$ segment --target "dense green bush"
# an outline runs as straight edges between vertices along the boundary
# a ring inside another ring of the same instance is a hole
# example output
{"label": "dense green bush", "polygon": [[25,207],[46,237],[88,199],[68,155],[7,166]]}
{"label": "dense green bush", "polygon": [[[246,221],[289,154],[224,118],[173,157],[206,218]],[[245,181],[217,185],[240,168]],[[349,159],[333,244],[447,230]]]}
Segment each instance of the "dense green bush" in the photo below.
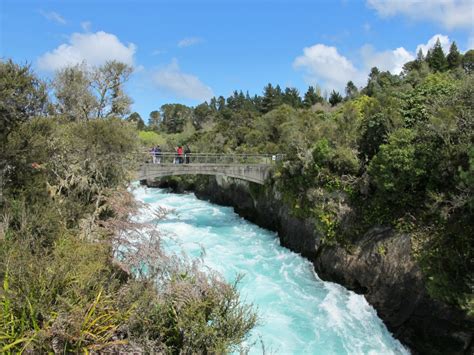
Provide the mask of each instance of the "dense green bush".
{"label": "dense green bush", "polygon": [[417,146],[414,141],[416,137],[416,133],[408,129],[399,129],[391,134],[387,143],[380,146],[380,150],[371,161],[368,170],[369,175],[373,177],[373,181],[379,193],[389,202],[400,207],[410,203],[413,198],[419,192],[423,189],[420,185],[425,180],[427,173],[424,162],[419,160],[417,152]]}

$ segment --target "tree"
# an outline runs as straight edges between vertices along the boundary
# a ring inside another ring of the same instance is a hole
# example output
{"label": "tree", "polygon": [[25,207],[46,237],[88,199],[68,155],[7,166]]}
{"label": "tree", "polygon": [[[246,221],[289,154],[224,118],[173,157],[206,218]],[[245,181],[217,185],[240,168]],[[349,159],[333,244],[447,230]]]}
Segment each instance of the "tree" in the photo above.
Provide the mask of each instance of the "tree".
{"label": "tree", "polygon": [[343,98],[342,97],[339,93],[334,90],[333,89],[330,95],[329,100],[328,100],[332,107],[333,106],[334,106],[341,102],[342,102]]}
{"label": "tree", "polygon": [[456,68],[461,65],[462,59],[461,55],[459,52],[455,42],[452,42],[448,55],[446,57],[449,69],[453,69]]}
{"label": "tree", "polygon": [[429,52],[429,56],[427,56],[427,61],[431,69],[435,71],[444,71],[447,67],[448,63],[447,62],[446,57],[441,45],[439,38],[438,38],[434,46]]}
{"label": "tree", "polygon": [[391,134],[386,144],[382,144],[378,153],[372,160],[368,168],[368,172],[379,192],[383,195],[385,199],[398,206],[405,206],[415,199],[415,194],[419,189],[423,189],[424,178],[427,173],[424,163],[420,159],[417,153],[416,136],[415,131],[405,128],[401,128]]}
{"label": "tree", "polygon": [[130,112],[130,106],[132,102],[131,98],[123,92],[123,85],[128,79],[133,70],[129,65],[116,61],[107,61],[106,63],[93,71],[92,78],[92,86],[96,91],[98,98],[98,105],[96,117],[101,118],[109,116],[114,116],[121,117]]}
{"label": "tree", "polygon": [[159,111],[155,110],[149,113],[148,126],[150,130],[157,131],[159,130],[160,123],[161,119],[161,115]]}
{"label": "tree", "polygon": [[217,99],[214,97],[212,97],[210,101],[209,106],[213,111],[217,111]]}
{"label": "tree", "polygon": [[472,73],[474,70],[474,49],[471,49],[465,53],[462,59],[462,66],[467,73]]}
{"label": "tree", "polygon": [[274,109],[280,105],[282,104],[283,96],[280,86],[278,84],[275,88],[269,83],[264,89],[264,94],[262,100],[262,106],[261,108],[263,113],[266,113]]}
{"label": "tree", "polygon": [[134,112],[128,116],[126,120],[130,122],[135,123],[138,130],[142,130],[145,128],[145,124],[139,113],[135,112]]}
{"label": "tree", "polygon": [[345,90],[346,96],[347,99],[351,99],[356,97],[358,94],[358,90],[354,83],[351,81],[349,81],[346,86]]}
{"label": "tree", "polygon": [[226,101],[224,97],[223,96],[219,96],[217,100],[217,109],[219,112],[223,111],[226,107]]}
{"label": "tree", "polygon": [[196,129],[200,129],[202,128],[204,123],[210,120],[214,117],[215,113],[215,112],[207,102],[205,102],[195,107],[193,111],[193,124]]}
{"label": "tree", "polygon": [[[16,64],[11,60],[5,61],[0,60],[0,141],[2,145],[6,142],[6,138],[16,126],[32,117],[45,113],[49,104],[47,92],[45,83],[37,78],[28,65],[23,66]],[[3,147],[0,151],[4,152]]]}
{"label": "tree", "polygon": [[315,89],[313,86],[309,86],[307,91],[304,96],[303,103],[303,105],[307,108],[311,107],[317,103],[323,101],[323,99],[320,94],[320,91]]}
{"label": "tree", "polygon": [[295,108],[297,108],[301,107],[302,103],[301,96],[300,98],[299,91],[295,88],[286,88],[283,97],[283,103],[284,103],[291,106]]}
{"label": "tree", "polygon": [[380,112],[366,118],[365,117],[362,123],[361,128],[362,133],[358,140],[359,150],[359,155],[361,160],[366,161],[370,161],[374,155],[378,152],[379,148],[382,143],[385,143],[388,130],[387,119],[384,114]]}
{"label": "tree", "polygon": [[232,110],[241,110],[247,107],[246,100],[246,98],[242,91],[238,92],[236,89],[233,93],[233,95],[227,98],[227,107]]}
{"label": "tree", "polygon": [[182,132],[187,122],[192,122],[193,115],[193,111],[191,108],[181,104],[166,104],[160,107],[162,118],[161,124],[162,130],[168,133],[177,133]]}
{"label": "tree", "polygon": [[367,85],[364,91],[365,91],[368,96],[373,96],[380,90],[380,86],[378,82],[379,76],[380,76],[380,72],[378,68],[377,67],[373,67],[370,72]]}
{"label": "tree", "polygon": [[57,102],[56,106],[59,113],[72,120],[87,119],[91,118],[94,112],[97,108],[98,103],[96,98],[91,91],[91,75],[84,63],[69,67],[63,68],[57,72],[53,81],[54,92]]}

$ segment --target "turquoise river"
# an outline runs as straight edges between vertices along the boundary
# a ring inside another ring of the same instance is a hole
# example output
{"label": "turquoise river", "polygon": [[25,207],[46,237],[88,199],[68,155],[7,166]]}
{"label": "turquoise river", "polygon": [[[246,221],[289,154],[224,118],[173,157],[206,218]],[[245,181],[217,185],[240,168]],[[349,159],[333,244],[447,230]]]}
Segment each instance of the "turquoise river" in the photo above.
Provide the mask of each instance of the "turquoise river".
{"label": "turquoise river", "polygon": [[[137,199],[148,204],[148,209],[142,210],[138,218],[143,221],[156,223],[164,235],[164,245],[168,253],[186,252],[190,257],[203,257],[205,266],[218,271],[230,282],[239,274],[245,275],[239,287],[243,299],[257,306],[261,322],[254,330],[246,346],[252,345],[250,354],[262,354],[262,342],[266,353],[275,354],[405,354],[409,353],[390,333],[363,296],[358,295],[334,283],[322,281],[314,271],[311,263],[299,255],[281,246],[276,233],[261,228],[239,217],[232,208],[219,206],[196,198],[193,194],[173,194],[161,189],[137,187],[132,191]],[[172,210],[163,221],[154,221],[151,210],[159,206]]]}

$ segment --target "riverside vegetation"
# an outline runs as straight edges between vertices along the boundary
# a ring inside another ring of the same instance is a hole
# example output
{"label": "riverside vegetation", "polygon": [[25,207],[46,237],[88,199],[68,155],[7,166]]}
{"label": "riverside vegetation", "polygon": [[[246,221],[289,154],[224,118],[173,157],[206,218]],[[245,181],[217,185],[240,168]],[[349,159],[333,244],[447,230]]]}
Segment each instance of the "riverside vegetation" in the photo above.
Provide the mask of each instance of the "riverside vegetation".
{"label": "riverside vegetation", "polygon": [[[0,61],[1,157],[0,250],[0,353],[33,353],[53,351],[57,353],[109,351],[183,353],[219,353],[237,349],[255,324],[257,315],[252,307],[241,302],[235,284],[228,284],[218,275],[201,272],[199,263],[171,257],[161,253],[159,234],[149,226],[133,222],[131,218],[139,207],[126,188],[136,165],[136,153],[140,150],[136,127],[120,118],[128,111],[130,100],[121,89],[132,69],[121,63],[111,62],[93,70],[81,66],[65,69],[57,74],[53,83],[55,97],[51,100],[47,93],[48,85],[37,77],[29,67],[16,64],[11,61]],[[163,211],[156,211],[158,219]]]}
{"label": "riverside vegetation", "polygon": [[220,96],[193,108],[170,103],[151,113],[146,125],[138,113],[129,114],[130,100],[122,88],[132,69],[113,61],[94,71],[81,65],[60,71],[52,82],[54,98],[47,96],[47,86],[27,68],[8,61],[1,63],[0,90],[2,121],[2,185],[0,245],[1,315],[0,320],[0,350],[14,352],[22,350],[55,351],[101,350],[114,348],[176,352],[219,352],[237,348],[257,320],[252,308],[241,303],[234,284],[229,286],[216,275],[203,275],[197,265],[162,255],[156,232],[139,233],[148,228],[129,220],[137,207],[124,188],[136,164],[132,158],[142,146],[161,144],[165,150],[187,143],[194,152],[285,153],[288,160],[279,165],[272,181],[296,216],[313,219],[324,235],[324,243],[343,245],[350,250],[352,242],[374,225],[387,225],[410,234],[413,241],[413,252],[422,267],[431,296],[473,314],[472,288],[473,232],[474,150],[473,146],[474,50],[460,54],[454,43],[446,56],[438,42],[429,52],[406,64],[400,76],[373,68],[363,89],[349,82],[344,97],[335,91],[328,96],[311,86],[302,99],[297,89],[266,85],[263,96],[252,96],[237,91],[227,98]]}

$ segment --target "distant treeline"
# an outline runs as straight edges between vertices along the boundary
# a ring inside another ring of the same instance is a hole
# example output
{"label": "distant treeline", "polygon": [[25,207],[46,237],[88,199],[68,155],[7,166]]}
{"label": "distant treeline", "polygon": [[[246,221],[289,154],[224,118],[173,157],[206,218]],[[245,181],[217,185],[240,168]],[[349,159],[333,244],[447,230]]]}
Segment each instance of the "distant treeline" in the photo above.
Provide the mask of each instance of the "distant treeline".
{"label": "distant treeline", "polygon": [[[246,92],[235,90],[232,95],[226,98],[222,96],[212,98],[207,102],[200,104],[193,108],[180,104],[164,104],[160,109],[151,112],[147,122],[136,112],[129,115],[127,119],[136,123],[139,130],[149,130],[167,133],[182,133],[187,123],[191,123],[197,129],[201,129],[208,121],[224,116],[226,111],[246,111],[255,113],[264,114],[284,104],[296,108],[310,108],[317,104],[333,106],[361,95],[373,96],[383,83],[385,81],[395,80],[396,75],[392,75],[388,72],[381,72],[375,66],[370,72],[366,87],[358,88],[352,81],[348,82],[343,94],[333,90],[329,94],[323,93],[319,87],[309,86],[306,92],[302,95],[296,88],[288,87],[283,89],[278,85],[269,84],[264,87],[262,95],[250,95]],[[448,55],[445,54],[439,41],[424,55],[420,48],[416,60],[406,63],[403,70],[401,77],[408,74],[414,70],[429,70],[433,72],[444,72],[462,68],[467,72],[473,71],[474,54],[472,50],[468,51],[463,55],[458,50],[455,42],[452,43]]]}

